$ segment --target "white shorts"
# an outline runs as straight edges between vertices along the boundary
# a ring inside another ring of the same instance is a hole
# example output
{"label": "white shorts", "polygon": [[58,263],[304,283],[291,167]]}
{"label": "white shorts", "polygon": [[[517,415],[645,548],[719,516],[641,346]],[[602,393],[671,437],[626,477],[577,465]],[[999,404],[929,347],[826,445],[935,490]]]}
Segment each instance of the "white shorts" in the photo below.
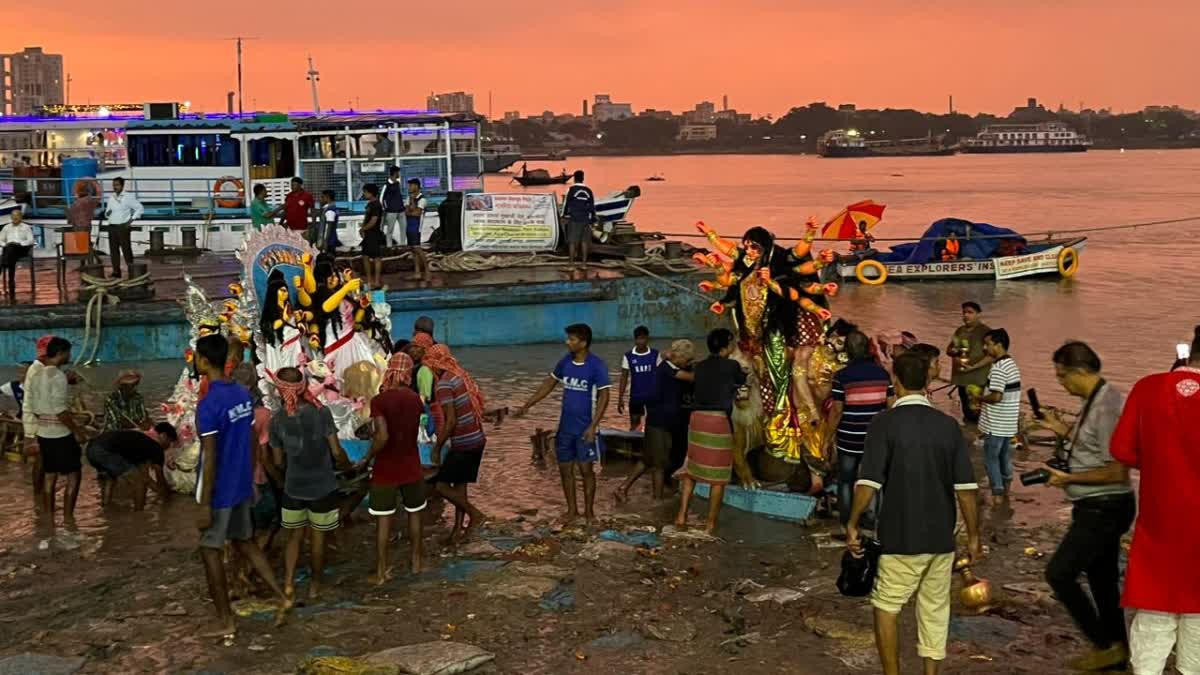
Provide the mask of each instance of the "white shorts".
{"label": "white shorts", "polygon": [[1158,675],[1163,672],[1173,647],[1176,654],[1175,668],[1183,675],[1200,675],[1200,614],[1175,614],[1137,609],[1130,630],[1131,664],[1135,675]]}

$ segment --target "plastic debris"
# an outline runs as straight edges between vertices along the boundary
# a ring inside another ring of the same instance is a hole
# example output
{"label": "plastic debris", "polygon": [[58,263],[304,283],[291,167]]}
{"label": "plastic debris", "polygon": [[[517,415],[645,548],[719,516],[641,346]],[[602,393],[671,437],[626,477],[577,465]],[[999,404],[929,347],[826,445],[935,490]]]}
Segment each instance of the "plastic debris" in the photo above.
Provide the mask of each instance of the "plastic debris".
{"label": "plastic debris", "polygon": [[648,623],[644,626],[644,630],[648,636],[658,640],[672,642],[688,642],[695,638],[697,632],[695,626],[683,618],[672,618]]}
{"label": "plastic debris", "polygon": [[773,601],[780,604],[786,604],[804,597],[805,593],[803,591],[780,587],[770,587],[746,595],[746,599],[753,603],[758,603],[768,601]]}
{"label": "plastic debris", "polygon": [[599,533],[598,538],[602,540],[618,542],[632,546],[654,548],[661,546],[661,540],[655,532],[649,531],[636,530],[623,532],[609,529]]}
{"label": "plastic debris", "polygon": [[634,648],[644,644],[644,638],[641,633],[626,630],[613,632],[600,637],[593,640],[586,645],[588,649],[604,651],[616,651]]}
{"label": "plastic debris", "polygon": [[571,584],[561,583],[558,586],[543,596],[539,603],[540,608],[550,611],[566,611],[574,608],[576,603],[575,587]]}
{"label": "plastic debris", "polygon": [[439,641],[403,646],[381,651],[364,657],[363,661],[373,666],[397,666],[400,672],[416,675],[455,675],[473,670],[495,659],[494,654],[473,645],[446,641]]}

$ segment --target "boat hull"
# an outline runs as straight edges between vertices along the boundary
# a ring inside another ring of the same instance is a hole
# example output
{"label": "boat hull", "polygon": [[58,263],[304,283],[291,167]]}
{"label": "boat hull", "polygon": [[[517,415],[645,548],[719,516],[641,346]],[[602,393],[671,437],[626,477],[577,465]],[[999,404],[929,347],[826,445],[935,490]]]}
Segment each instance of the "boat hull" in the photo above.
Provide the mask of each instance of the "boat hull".
{"label": "boat hull", "polygon": [[957,148],[953,147],[918,149],[907,149],[901,148],[889,149],[873,148],[869,147],[863,148],[826,147],[819,153],[822,157],[833,158],[891,157],[949,156],[956,153]]}
{"label": "boat hull", "polygon": [[546,179],[536,178],[530,178],[519,176],[514,177],[519,184],[525,187],[532,187],[556,185],[561,185],[571,181],[571,176],[567,176],[557,176]]}
{"label": "boat hull", "polygon": [[485,152],[482,156],[483,164],[483,171],[486,173],[497,173],[503,171],[522,159],[521,153],[498,153],[490,154]]}
{"label": "boat hull", "polygon": [[1033,153],[1037,154],[1052,153],[1077,153],[1086,152],[1090,147],[1085,145],[1071,146],[974,146],[964,145],[960,147],[960,151],[967,154],[1026,154]]}
{"label": "boat hull", "polygon": [[[1058,243],[1038,250],[1028,255],[978,260],[936,261],[925,263],[883,263],[887,269],[887,283],[903,281],[938,281],[988,279],[992,280],[1054,276],[1061,276],[1057,268],[1057,257],[1062,248],[1070,245],[1078,254],[1086,245],[1086,239]],[[852,263],[839,263],[837,267],[838,274],[843,282],[859,282],[855,272],[858,261]],[[1031,258],[1036,258],[1036,264],[1017,270],[1009,263],[1019,263]],[[1001,260],[999,272],[996,267]]]}
{"label": "boat hull", "polygon": [[[477,273],[471,285],[392,291],[385,297],[392,309],[393,338],[407,338],[413,324],[420,315],[436,317],[439,340],[458,346],[495,346],[560,342],[564,325],[583,322],[593,326],[595,340],[626,340],[628,325],[650,318],[654,333],[665,336],[696,336],[728,322],[707,310],[708,301],[684,289],[694,286],[695,278],[685,274],[663,274],[678,287],[647,276],[616,276],[602,279],[513,283],[516,269],[495,272],[495,283],[487,282],[488,272]],[[179,358],[193,331],[177,301],[171,299],[143,302],[124,302],[104,310],[102,339],[97,357],[104,362]],[[80,304],[10,307],[0,317],[0,362],[15,363],[27,360],[31,345],[49,330],[77,344],[83,344],[85,306]]]}

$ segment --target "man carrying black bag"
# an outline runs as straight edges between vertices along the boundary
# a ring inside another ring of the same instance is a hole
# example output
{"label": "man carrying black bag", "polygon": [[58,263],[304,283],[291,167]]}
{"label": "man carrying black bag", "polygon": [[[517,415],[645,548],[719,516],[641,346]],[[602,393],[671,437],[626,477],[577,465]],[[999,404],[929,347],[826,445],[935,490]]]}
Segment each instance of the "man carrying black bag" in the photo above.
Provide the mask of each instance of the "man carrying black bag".
{"label": "man carrying black bag", "polygon": [[917,595],[918,653],[923,659],[925,675],[937,673],[946,655],[950,613],[952,571],[955,547],[956,500],[966,523],[969,551],[974,560],[981,555],[977,518],[977,485],[962,432],[954,419],[934,409],[924,394],[928,378],[928,361],[915,353],[906,353],[893,360],[893,376],[897,398],[893,408],[875,416],[867,432],[865,450],[847,529],[849,550],[856,555],[866,554],[859,533],[859,521],[878,491],[882,491],[884,505],[878,518],[878,531],[882,548],[871,598],[875,611],[876,642],[885,675],[899,674],[898,613],[913,595]]}

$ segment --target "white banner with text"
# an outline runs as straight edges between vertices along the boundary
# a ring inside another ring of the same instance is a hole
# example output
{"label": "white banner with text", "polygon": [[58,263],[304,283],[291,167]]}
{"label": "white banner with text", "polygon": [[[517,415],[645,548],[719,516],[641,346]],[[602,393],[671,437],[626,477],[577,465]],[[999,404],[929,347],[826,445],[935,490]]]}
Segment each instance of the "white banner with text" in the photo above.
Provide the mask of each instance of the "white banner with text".
{"label": "white banner with text", "polygon": [[501,194],[484,193],[463,195],[462,237],[463,250],[479,252],[530,252],[555,250],[558,243],[558,205],[554,194]]}

